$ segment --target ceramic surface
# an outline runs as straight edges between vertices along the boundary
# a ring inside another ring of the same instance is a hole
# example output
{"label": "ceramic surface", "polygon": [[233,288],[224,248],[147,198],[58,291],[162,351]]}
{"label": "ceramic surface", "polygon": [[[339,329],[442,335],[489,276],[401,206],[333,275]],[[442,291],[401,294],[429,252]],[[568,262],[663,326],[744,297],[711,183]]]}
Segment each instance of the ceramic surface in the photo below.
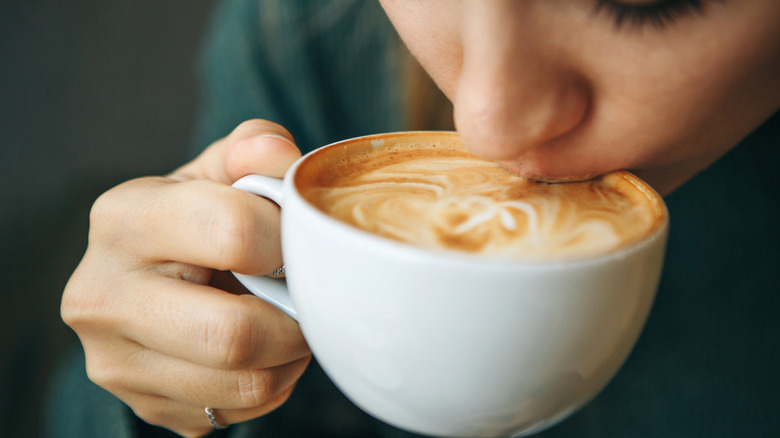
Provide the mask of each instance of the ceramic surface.
{"label": "ceramic surface", "polygon": [[238,277],[254,294],[269,299],[298,320],[310,347],[329,377],[353,402],[372,415],[398,427],[420,433],[444,436],[519,436],[533,433],[559,422],[599,393],[623,364],[640,333],[652,304],[662,267],[668,222],[640,243],[610,254],[582,261],[531,263],[486,260],[476,257],[428,251],[375,236],[339,222],[319,212],[300,197],[292,183],[297,163],[282,182],[252,175],[236,184],[239,188],[271,198],[282,206],[282,239],[288,284],[260,277]]}

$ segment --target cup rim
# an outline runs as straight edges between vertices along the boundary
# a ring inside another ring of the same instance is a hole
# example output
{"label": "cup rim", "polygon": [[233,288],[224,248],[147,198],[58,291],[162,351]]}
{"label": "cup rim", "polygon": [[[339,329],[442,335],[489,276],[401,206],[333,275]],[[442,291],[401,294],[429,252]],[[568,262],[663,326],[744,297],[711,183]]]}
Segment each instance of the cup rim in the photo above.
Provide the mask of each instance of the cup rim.
{"label": "cup rim", "polygon": [[352,235],[369,242],[378,248],[397,253],[402,256],[444,261],[448,263],[464,263],[470,265],[476,264],[484,266],[506,267],[515,269],[520,266],[527,266],[536,269],[547,266],[553,269],[565,266],[599,264],[615,259],[620,259],[651,245],[659,239],[665,239],[670,226],[669,212],[663,197],[648,184],[627,170],[614,171],[625,175],[642,190],[649,192],[651,196],[657,199],[662,217],[658,224],[643,237],[624,246],[600,254],[570,257],[539,259],[512,258],[504,256],[492,256],[461,251],[427,248],[381,236],[343,222],[321,211],[302,196],[295,183],[297,169],[306,161],[326,149],[343,146],[353,143],[368,141],[372,138],[459,135],[456,131],[396,131],[354,137],[333,142],[310,151],[295,162],[288,171],[284,181],[288,195],[291,194],[329,228],[341,234]]}

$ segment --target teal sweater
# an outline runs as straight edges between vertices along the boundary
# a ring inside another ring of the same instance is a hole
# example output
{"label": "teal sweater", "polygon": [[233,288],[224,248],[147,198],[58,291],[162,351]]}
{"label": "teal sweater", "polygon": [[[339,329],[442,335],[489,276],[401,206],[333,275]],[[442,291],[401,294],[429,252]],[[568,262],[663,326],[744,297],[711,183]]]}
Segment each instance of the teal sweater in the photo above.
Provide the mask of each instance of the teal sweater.
{"label": "teal sweater", "polygon": [[[777,436],[780,432],[780,315],[779,232],[780,192],[775,166],[780,160],[780,116],[776,115],[728,155],[667,198],[672,220],[667,262],[657,298],[643,334],[628,361],[608,387],[596,399],[566,421],[538,435],[542,437],[690,437]],[[281,0],[277,1],[223,0],[217,5],[199,63],[202,105],[193,142],[193,152],[230,132],[241,121],[252,118],[267,118],[288,128],[304,151],[336,140],[364,134],[403,129],[396,54],[399,41],[376,2]],[[353,406],[330,382],[315,362],[310,365],[289,401],[275,412],[218,434],[233,437],[406,437],[411,435],[374,420]],[[46,434],[50,437],[105,437],[166,436],[167,432],[144,424],[121,402],[86,379],[83,354],[79,350],[66,359],[51,389],[47,411]],[[261,14],[272,14],[278,20],[265,20]]]}

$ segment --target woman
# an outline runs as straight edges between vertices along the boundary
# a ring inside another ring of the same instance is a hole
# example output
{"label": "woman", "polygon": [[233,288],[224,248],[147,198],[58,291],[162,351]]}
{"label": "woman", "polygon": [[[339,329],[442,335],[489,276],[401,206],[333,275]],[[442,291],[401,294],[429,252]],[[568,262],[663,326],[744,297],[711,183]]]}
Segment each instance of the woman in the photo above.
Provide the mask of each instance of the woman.
{"label": "woman", "polygon": [[[770,367],[778,357],[777,275],[769,269],[777,264],[777,181],[770,172],[778,156],[777,112],[780,104],[780,3],[760,0],[543,0],[384,1],[375,3],[234,0],[221,2],[203,53],[204,105],[198,138],[201,145],[213,141],[198,157],[167,176],[129,181],[104,194],[93,206],[89,248],[63,294],[62,316],[83,342],[88,377],[108,393],[89,383],[83,374],[84,358],[76,357],[54,393],[50,427],[84,436],[144,436],[172,432],[199,437],[224,424],[230,436],[407,436],[364,415],[342,398],[315,366],[304,373],[312,358],[295,322],[262,301],[245,295],[225,271],[266,275],[282,265],[277,206],[227,186],[247,172],[278,176],[305,150],[345,137],[415,127],[438,128],[437,121],[417,117],[451,111],[441,96],[425,97],[413,64],[405,64],[389,23],[454,108],[454,123],[469,148],[520,175],[552,182],[584,179],[616,169],[631,169],[668,198],[673,223],[666,270],[648,327],[627,364],[602,395],[573,417],[542,436],[634,436],[759,435],[776,430],[778,376]],[[63,406],[68,396],[80,402]]]}

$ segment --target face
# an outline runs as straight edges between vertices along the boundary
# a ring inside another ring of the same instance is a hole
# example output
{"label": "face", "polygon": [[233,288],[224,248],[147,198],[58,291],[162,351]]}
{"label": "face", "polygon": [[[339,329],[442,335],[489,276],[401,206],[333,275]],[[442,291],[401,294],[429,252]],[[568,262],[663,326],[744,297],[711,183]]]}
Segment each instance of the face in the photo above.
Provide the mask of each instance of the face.
{"label": "face", "polygon": [[474,153],[498,162],[516,174],[535,179],[551,181],[579,180],[619,169],[630,169],[665,195],[720,157],[780,108],[780,1],[762,0],[382,0],[384,8],[406,45],[455,106],[455,124],[465,143]]}

